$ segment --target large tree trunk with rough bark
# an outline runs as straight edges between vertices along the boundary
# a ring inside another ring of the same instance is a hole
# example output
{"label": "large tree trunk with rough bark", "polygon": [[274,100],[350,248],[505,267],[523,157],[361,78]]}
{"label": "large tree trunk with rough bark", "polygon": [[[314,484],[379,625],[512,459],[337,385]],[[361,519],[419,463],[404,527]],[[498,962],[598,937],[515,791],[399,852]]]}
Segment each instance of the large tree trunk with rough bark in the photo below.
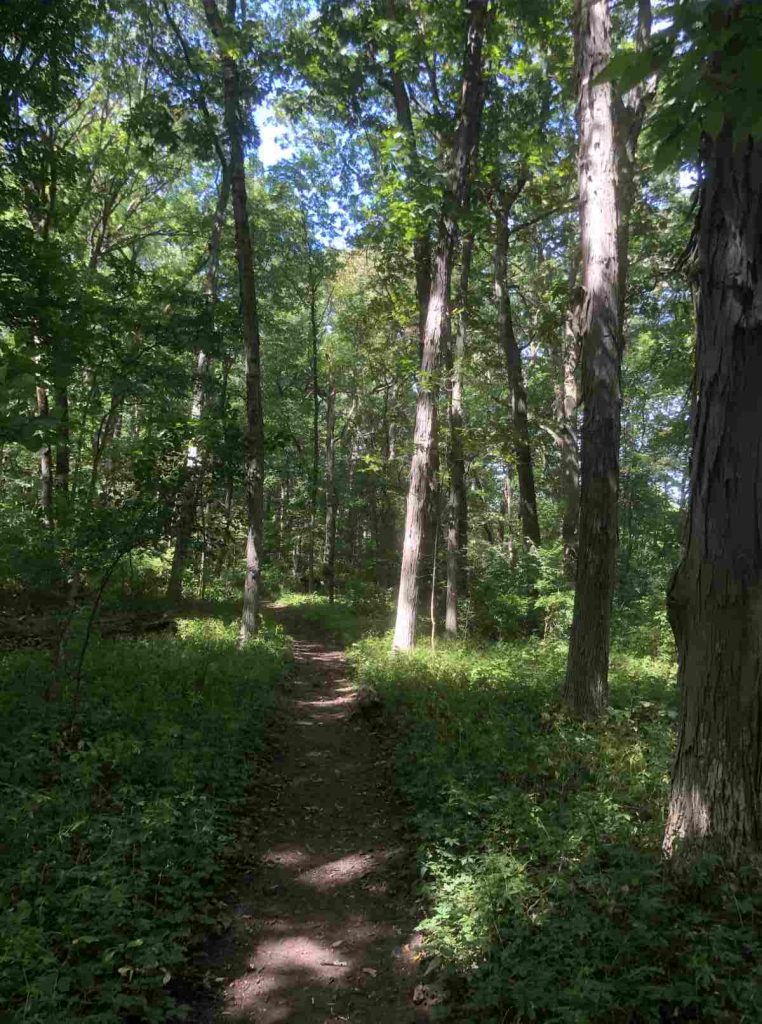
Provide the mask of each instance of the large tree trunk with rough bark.
{"label": "large tree trunk with rough bark", "polygon": [[482,51],[487,19],[488,0],[470,0],[459,118],[451,155],[449,184],[443,205],[434,257],[434,269],[422,347],[421,372],[419,378],[413,453],[407,502],[403,552],[393,649],[408,650],[414,647],[419,586],[419,565],[428,501],[435,485],[437,462],[437,424],[438,376],[440,369],[442,345],[446,344],[449,327],[449,301],[453,254],[457,238],[457,219],[465,204],[473,158],[477,146],[483,101]]}
{"label": "large tree trunk with rough bark", "polygon": [[450,482],[447,510],[447,545],[446,564],[447,574],[445,628],[447,635],[458,635],[458,602],[464,593],[468,511],[463,438],[464,416],[463,389],[463,363],[465,352],[468,319],[467,310],[470,269],[474,240],[473,232],[469,232],[462,242],[460,279],[456,299],[457,323],[451,355],[449,398],[449,436],[448,459]]}
{"label": "large tree trunk with rough bark", "polygon": [[681,704],[677,749],[664,847],[668,854],[710,846],[737,862],[762,851],[762,516],[762,417],[759,398],[762,379],[762,142],[747,137],[734,143],[731,124],[727,123],[717,138],[704,140],[705,171],[698,237],[699,295],[690,501],[684,554],[670,591],[668,607],[678,649]]}
{"label": "large tree trunk with rough bark", "polygon": [[621,395],[620,379],[622,346],[619,254],[618,157],[615,131],[613,85],[594,81],[611,57],[611,26],[608,0],[577,0],[578,35],[577,54],[579,85],[579,147],[578,162],[583,295],[579,323],[582,342],[582,397],[584,412],[581,441],[581,482],[578,561],[574,610],[566,677],[562,695],[574,713],[590,718],[604,711],[608,701],[609,624],[616,565]]}
{"label": "large tree trunk with rough bark", "polygon": [[504,356],[510,386],[513,440],[519,489],[519,503],[523,534],[526,539],[539,546],[541,541],[528,421],[527,395],[520,352],[513,325],[508,276],[508,249],[509,235],[507,219],[513,197],[508,195],[499,203],[496,212],[495,276],[495,294],[497,305],[498,340]]}
{"label": "large tree trunk with rough bark", "polygon": [[[621,368],[629,244],[629,218],[633,202],[638,139],[654,83],[648,82],[632,90],[622,101],[609,82],[595,81],[611,57],[611,24],[609,0],[577,0],[577,67],[579,82],[579,150],[578,157],[582,290],[576,325],[581,339],[581,378],[584,413],[581,440],[581,475],[575,603],[563,697],[570,708],[582,717],[595,717],[607,707],[611,607],[615,582],[618,535],[619,454],[621,431]],[[636,44],[640,50],[648,44],[651,31],[651,0],[641,0]]]}
{"label": "large tree trunk with rough bark", "polygon": [[247,519],[246,569],[240,639],[243,644],[257,632],[261,599],[261,565],[263,554],[264,454],[264,431],[261,387],[260,336],[254,268],[254,253],[248,213],[242,126],[240,108],[239,72],[236,60],[229,53],[224,38],[225,29],[215,0],[203,0],[207,22],[220,50],[223,79],[225,123],[230,145],[230,174],[244,344],[246,391],[245,475]]}

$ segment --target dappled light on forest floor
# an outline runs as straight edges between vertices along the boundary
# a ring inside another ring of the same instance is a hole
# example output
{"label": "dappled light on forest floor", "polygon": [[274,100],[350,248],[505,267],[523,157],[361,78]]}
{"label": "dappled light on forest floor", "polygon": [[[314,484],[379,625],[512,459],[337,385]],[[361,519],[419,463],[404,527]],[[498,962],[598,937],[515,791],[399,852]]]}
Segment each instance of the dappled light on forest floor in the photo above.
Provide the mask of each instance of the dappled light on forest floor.
{"label": "dappled light on forest floor", "polygon": [[[421,946],[413,930],[419,913],[410,897],[412,860],[401,841],[387,755],[358,708],[357,696],[346,680],[343,654],[316,643],[296,642],[297,674],[287,685],[278,744],[264,770],[262,789],[252,794],[250,815],[257,821],[247,861],[251,868],[234,895],[236,908],[232,931],[208,954],[214,973],[226,979],[217,1017],[211,1009],[203,1020],[245,1020],[265,1024],[351,1021],[355,1024],[406,1024],[429,1019],[426,1006],[412,1001]],[[299,623],[288,621],[288,628],[300,632]]]}

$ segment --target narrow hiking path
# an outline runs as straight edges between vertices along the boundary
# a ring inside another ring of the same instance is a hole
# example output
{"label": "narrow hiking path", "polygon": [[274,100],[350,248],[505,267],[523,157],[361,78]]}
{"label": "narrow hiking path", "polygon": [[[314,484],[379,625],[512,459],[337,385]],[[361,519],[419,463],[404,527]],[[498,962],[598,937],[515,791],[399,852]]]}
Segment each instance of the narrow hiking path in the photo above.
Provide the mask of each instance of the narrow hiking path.
{"label": "narrow hiking path", "polygon": [[296,673],[286,684],[270,762],[265,765],[249,804],[251,843],[233,899],[235,916],[229,933],[206,954],[214,975],[225,980],[221,1003],[194,1011],[193,1021],[311,1024],[412,1024],[429,1020],[423,988],[416,978],[421,939],[413,933],[418,911],[412,896],[413,862],[402,841],[403,824],[394,794],[387,749],[359,707],[347,675],[343,650],[316,639],[315,629],[294,612],[275,608],[268,615],[282,623],[295,640]]}

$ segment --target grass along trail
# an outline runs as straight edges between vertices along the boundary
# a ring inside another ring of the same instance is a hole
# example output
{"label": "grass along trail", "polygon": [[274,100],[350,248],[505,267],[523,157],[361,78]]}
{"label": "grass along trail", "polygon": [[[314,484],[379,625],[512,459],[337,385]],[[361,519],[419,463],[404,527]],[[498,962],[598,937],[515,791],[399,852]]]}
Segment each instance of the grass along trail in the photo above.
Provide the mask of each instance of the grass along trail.
{"label": "grass along trail", "polygon": [[359,705],[347,677],[344,652],[315,638],[318,627],[306,623],[298,613],[274,608],[272,614],[295,638],[296,674],[285,684],[281,721],[270,764],[263,769],[260,787],[250,800],[252,845],[234,898],[235,914],[231,931],[207,954],[214,973],[226,979],[220,1003],[194,1014],[193,1020],[313,1024],[404,1024],[429,1020],[424,987],[415,981],[420,938],[413,931],[419,913],[411,894],[412,857],[405,848],[387,753]]}

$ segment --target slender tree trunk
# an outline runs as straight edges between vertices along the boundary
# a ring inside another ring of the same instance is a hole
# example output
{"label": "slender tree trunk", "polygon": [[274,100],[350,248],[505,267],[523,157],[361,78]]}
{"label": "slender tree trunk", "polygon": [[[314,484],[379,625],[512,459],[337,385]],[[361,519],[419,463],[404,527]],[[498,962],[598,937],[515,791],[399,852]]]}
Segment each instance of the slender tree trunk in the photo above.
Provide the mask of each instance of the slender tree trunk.
{"label": "slender tree trunk", "polygon": [[731,123],[726,123],[717,139],[704,139],[704,187],[699,219],[699,301],[697,327],[696,382],[689,510],[684,554],[670,591],[668,607],[678,649],[681,704],[677,749],[663,849],[669,854],[709,845],[735,861],[747,862],[750,854],[759,855],[762,844],[762,633],[760,626],[762,611],[762,424],[759,395],[762,378],[762,141],[748,137],[734,143]]}
{"label": "slender tree trunk", "polygon": [[474,236],[470,231],[463,240],[461,259],[461,271],[456,303],[458,310],[458,320],[452,355],[449,396],[449,441],[448,456],[450,480],[447,514],[447,554],[446,558],[447,578],[445,628],[447,635],[458,635],[458,600],[464,594],[468,513],[463,440],[464,413],[463,394],[463,368],[467,331],[467,311],[469,278]]}
{"label": "slender tree trunk", "polygon": [[70,467],[71,463],[70,450],[70,427],[68,389],[65,385],[54,388],[54,399],[59,421],[58,431],[59,439],[56,450],[55,479],[55,486],[64,498],[68,497],[70,485]]}
{"label": "slender tree trunk", "polygon": [[434,273],[425,326],[415,425],[414,446],[407,502],[404,542],[393,649],[410,650],[415,642],[419,579],[419,563],[428,500],[435,484],[437,461],[437,404],[441,349],[449,329],[449,299],[452,257],[457,238],[457,217],[463,209],[467,194],[471,167],[478,140],[483,101],[482,52],[487,16],[487,0],[470,0],[459,119],[451,157],[450,182],[440,221],[434,261]]}
{"label": "slender tree trunk", "polygon": [[565,576],[571,581],[575,580],[577,560],[577,532],[579,512],[579,494],[578,395],[577,370],[579,358],[579,339],[576,331],[574,315],[570,314],[565,324],[561,347],[560,386],[558,400],[558,411],[560,447],[560,468],[562,515],[561,533]]}
{"label": "slender tree trunk", "polygon": [[311,362],[312,429],[312,461],[310,483],[310,514],[308,560],[308,593],[313,593],[315,586],[315,549],[319,476],[320,443],[319,434],[319,383],[318,370],[319,336],[317,317],[316,285],[310,270],[309,295]]}
{"label": "slender tree trunk", "polygon": [[335,452],[336,398],[336,389],[330,381],[326,393],[326,438],[325,461],[325,526],[324,549],[324,576],[330,604],[334,602],[335,594],[335,567],[338,499],[335,480],[336,466]]}
{"label": "slender tree trunk", "polygon": [[[45,443],[40,452],[39,499],[44,525],[52,531],[54,525],[53,516],[53,457],[50,443]],[[47,391],[43,386],[36,386],[36,406],[38,418],[47,418],[49,414],[49,407]]]}
{"label": "slender tree trunk", "polygon": [[[420,182],[421,176],[420,161],[407,86],[398,68],[395,45],[391,42],[389,48],[390,78],[397,122],[406,139],[408,167],[413,180]],[[423,230],[416,237],[413,244],[419,336],[422,360],[423,356],[424,335],[432,275],[432,250],[428,230]],[[397,21],[396,0],[386,0],[386,15],[389,21],[393,23]]]}
{"label": "slender tree trunk", "polygon": [[505,545],[510,560],[512,563],[514,554],[512,528],[513,506],[513,487],[510,467],[506,467],[502,488],[501,505],[501,517],[499,529],[500,542]]}
{"label": "slender tree trunk", "polygon": [[230,170],[246,370],[246,414],[245,459],[246,499],[248,526],[246,548],[246,570],[240,639],[243,644],[257,632],[261,599],[261,565],[263,554],[264,431],[261,389],[260,336],[254,269],[254,255],[248,212],[242,127],[240,109],[239,71],[235,58],[229,55],[224,38],[225,29],[215,0],[203,0],[207,21],[220,50],[223,76],[223,89],[226,130],[230,141]]}
{"label": "slender tree trunk", "polygon": [[620,380],[622,347],[619,251],[618,167],[612,84],[594,81],[611,57],[611,27],[608,0],[577,0],[578,33],[577,54],[580,96],[579,173],[583,303],[579,314],[582,343],[582,395],[584,406],[578,561],[574,613],[563,697],[572,710],[583,717],[593,717],[606,709],[608,696],[609,631],[617,546],[621,396]]}
{"label": "slender tree trunk", "polygon": [[511,200],[507,197],[500,204],[496,214],[495,277],[495,293],[497,305],[499,343],[504,355],[511,393],[511,404],[514,448],[519,488],[519,504],[524,537],[539,547],[541,539],[537,508],[536,493],[528,424],[527,395],[523,374],[521,355],[514,331],[508,279],[508,245],[509,235],[507,220]]}
{"label": "slender tree trunk", "polygon": [[[188,446],[185,462],[180,475],[179,501],[173,557],[166,595],[169,600],[178,601],[182,598],[183,586],[183,575],[194,531],[199,494],[201,470],[201,460],[196,436]],[[200,422],[203,414],[209,360],[203,349],[196,352],[196,361],[193,384],[193,397],[191,407],[191,418],[194,423]]]}
{"label": "slender tree trunk", "polygon": [[[167,599],[178,602],[182,597],[183,575],[195,527],[203,463],[199,453],[198,437],[194,437],[188,446],[185,463],[181,477],[179,510],[172,563],[167,590]],[[230,177],[228,165],[224,164],[221,169],[220,185],[209,245],[206,284],[212,330],[213,328],[218,297],[219,256],[226,209],[230,190]],[[203,417],[210,361],[205,351],[201,348],[196,352],[193,380],[193,396],[191,406],[191,421],[199,425]]]}

